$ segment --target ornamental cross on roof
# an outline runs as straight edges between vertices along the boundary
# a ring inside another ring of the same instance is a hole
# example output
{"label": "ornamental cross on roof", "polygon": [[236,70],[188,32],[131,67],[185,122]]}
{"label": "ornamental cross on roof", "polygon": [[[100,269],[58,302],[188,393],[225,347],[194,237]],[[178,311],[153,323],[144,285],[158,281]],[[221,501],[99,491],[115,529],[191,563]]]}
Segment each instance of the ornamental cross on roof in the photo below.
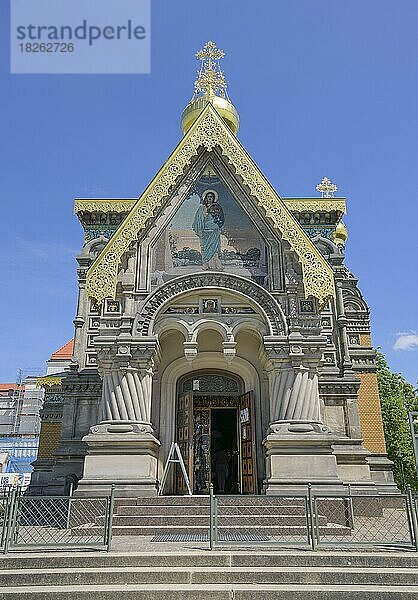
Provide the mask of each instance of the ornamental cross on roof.
{"label": "ornamental cross on roof", "polygon": [[218,94],[222,97],[227,97],[226,92],[227,84],[223,73],[220,66],[220,60],[226,55],[223,51],[217,48],[215,42],[209,41],[205,44],[202,50],[198,51],[195,56],[202,61],[198,76],[194,85],[194,98],[200,94],[214,95]]}
{"label": "ornamental cross on roof", "polygon": [[321,182],[320,184],[316,185],[316,190],[321,193],[322,197],[325,198],[330,198],[334,197],[334,193],[338,190],[337,186],[331,182],[330,178],[324,177]]}

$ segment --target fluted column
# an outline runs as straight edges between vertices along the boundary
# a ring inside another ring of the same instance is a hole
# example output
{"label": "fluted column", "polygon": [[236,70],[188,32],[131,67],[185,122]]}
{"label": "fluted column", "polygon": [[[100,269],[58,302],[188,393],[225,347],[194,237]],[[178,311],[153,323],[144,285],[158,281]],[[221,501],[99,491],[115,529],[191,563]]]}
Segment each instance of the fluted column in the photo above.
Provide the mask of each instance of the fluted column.
{"label": "fluted column", "polygon": [[310,483],[328,491],[341,489],[342,483],[338,476],[336,458],[333,452],[333,445],[337,439],[322,421],[318,381],[318,369],[321,363],[324,340],[320,335],[310,337],[309,342],[296,332],[291,338],[288,351],[275,340],[265,340],[265,346],[269,356],[267,367],[269,378],[270,408],[270,422],[266,437],[263,441],[266,459],[266,476],[263,487],[266,494],[273,494],[284,491],[306,493],[306,486]]}
{"label": "fluted column", "polygon": [[286,369],[275,369],[271,372],[270,377],[271,419],[272,422],[283,421],[302,421],[321,422],[320,409],[320,403],[318,385],[318,377],[316,372],[304,367],[300,366],[295,368],[291,367]]}
{"label": "fluted column", "polygon": [[103,382],[102,387],[102,395],[99,410],[99,423],[91,427],[88,435],[82,439],[87,444],[88,452],[85,459],[83,477],[79,483],[78,494],[100,494],[107,493],[111,485],[116,485],[116,493],[123,496],[156,495],[158,487],[157,474],[160,441],[155,437],[151,422],[152,378],[157,345],[155,340],[142,340],[128,344],[129,334],[124,331],[123,317],[118,340],[108,335],[101,338],[98,342],[98,365]]}
{"label": "fluted column", "polygon": [[151,407],[152,369],[148,368],[138,369],[132,368],[128,368],[123,370],[111,370],[103,374],[103,385],[99,416],[100,422],[108,422],[127,421],[145,423],[150,423]]}

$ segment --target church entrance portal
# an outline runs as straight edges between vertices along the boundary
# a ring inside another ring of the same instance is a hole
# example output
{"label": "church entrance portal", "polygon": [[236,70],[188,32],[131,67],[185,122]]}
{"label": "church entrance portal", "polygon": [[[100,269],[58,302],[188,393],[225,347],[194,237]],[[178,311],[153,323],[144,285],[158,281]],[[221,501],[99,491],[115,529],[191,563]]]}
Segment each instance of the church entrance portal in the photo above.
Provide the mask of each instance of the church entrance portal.
{"label": "church entrance portal", "polygon": [[[212,483],[216,494],[252,494],[257,493],[254,412],[252,391],[242,394],[212,394],[191,389],[179,394],[177,404],[177,418],[176,423],[177,439],[188,473],[193,494],[208,494]],[[176,494],[187,494],[187,489],[179,466],[176,472]],[[192,381],[200,381],[204,378],[208,379],[211,375],[206,375]],[[190,387],[197,386],[195,382]],[[183,389],[188,386],[183,384]]]}

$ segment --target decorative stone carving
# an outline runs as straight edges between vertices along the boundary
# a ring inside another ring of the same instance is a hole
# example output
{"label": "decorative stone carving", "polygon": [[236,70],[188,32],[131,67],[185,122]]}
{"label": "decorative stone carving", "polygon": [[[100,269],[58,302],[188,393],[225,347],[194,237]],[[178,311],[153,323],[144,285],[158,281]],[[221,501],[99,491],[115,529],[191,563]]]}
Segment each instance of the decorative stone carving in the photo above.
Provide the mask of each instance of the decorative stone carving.
{"label": "decorative stone carving", "polygon": [[219,373],[215,373],[211,374],[205,373],[201,375],[198,374],[183,380],[181,386],[182,393],[195,389],[195,382],[197,382],[196,391],[222,394],[223,393],[234,393],[237,395],[241,392],[240,382],[232,373],[230,376]]}
{"label": "decorative stone carving", "polygon": [[157,289],[140,309],[135,330],[143,336],[148,336],[152,334],[150,325],[159,309],[168,301],[177,295],[194,289],[205,288],[222,288],[238,292],[248,297],[259,305],[261,312],[265,313],[268,319],[272,335],[281,336],[285,335],[287,328],[282,309],[271,294],[256,283],[241,277],[217,272],[211,273],[201,273],[181,277],[169,282]]}

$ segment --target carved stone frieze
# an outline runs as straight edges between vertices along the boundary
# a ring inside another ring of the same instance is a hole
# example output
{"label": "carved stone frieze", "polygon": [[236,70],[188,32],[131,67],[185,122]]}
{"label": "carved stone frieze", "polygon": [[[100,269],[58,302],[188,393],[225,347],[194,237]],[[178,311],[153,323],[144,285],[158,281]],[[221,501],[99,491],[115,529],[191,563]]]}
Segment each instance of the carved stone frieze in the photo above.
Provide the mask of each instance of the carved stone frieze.
{"label": "carved stone frieze", "polygon": [[329,396],[355,396],[358,392],[360,385],[360,380],[356,378],[353,378],[349,381],[336,378],[331,380],[323,380],[320,376],[319,383],[319,392],[322,397]]}
{"label": "carved stone frieze", "polygon": [[114,370],[116,367],[121,370],[125,370],[132,367],[139,368],[147,368],[153,365],[154,358],[158,352],[158,347],[157,340],[154,338],[135,340],[122,338],[120,339],[116,336],[97,336],[95,339],[95,349],[97,353],[97,362],[101,375],[110,370]]}
{"label": "carved stone frieze", "polygon": [[218,272],[198,273],[191,276],[187,275],[168,282],[163,286],[157,289],[145,302],[141,308],[136,323],[135,331],[143,336],[148,336],[152,334],[150,330],[151,323],[157,312],[165,303],[178,295],[195,289],[214,288],[219,289],[221,288],[241,293],[259,305],[262,312],[266,314],[269,324],[271,335],[282,336],[286,334],[286,323],[282,309],[271,294],[259,285],[245,278]]}
{"label": "carved stone frieze", "polygon": [[313,315],[309,316],[305,315],[299,315],[296,317],[292,316],[288,319],[291,327],[297,327],[302,330],[307,330],[310,332],[314,331],[316,332],[320,331],[321,327],[321,319],[319,315]]}

